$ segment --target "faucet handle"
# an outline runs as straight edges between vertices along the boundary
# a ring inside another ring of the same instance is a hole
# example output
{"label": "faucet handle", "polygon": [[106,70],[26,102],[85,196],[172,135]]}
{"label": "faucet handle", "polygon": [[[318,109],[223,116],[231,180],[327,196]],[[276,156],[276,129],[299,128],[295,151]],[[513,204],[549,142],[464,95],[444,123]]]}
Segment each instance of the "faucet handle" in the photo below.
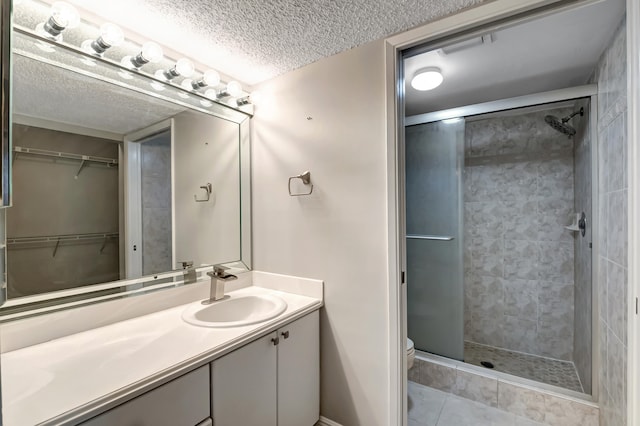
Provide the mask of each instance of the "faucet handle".
{"label": "faucet handle", "polygon": [[221,275],[225,275],[224,272],[226,270],[230,268],[226,267],[225,267],[221,265],[213,265],[213,272],[216,276]]}
{"label": "faucet handle", "polygon": [[180,263],[182,267],[182,269],[185,269],[192,268],[194,264],[194,261],[182,261],[178,263]]}
{"label": "faucet handle", "polygon": [[233,280],[237,279],[237,276],[230,274],[225,273],[226,270],[230,269],[230,268],[222,266],[223,265],[214,265],[213,267],[213,271],[207,272],[207,275],[213,278],[226,281]]}

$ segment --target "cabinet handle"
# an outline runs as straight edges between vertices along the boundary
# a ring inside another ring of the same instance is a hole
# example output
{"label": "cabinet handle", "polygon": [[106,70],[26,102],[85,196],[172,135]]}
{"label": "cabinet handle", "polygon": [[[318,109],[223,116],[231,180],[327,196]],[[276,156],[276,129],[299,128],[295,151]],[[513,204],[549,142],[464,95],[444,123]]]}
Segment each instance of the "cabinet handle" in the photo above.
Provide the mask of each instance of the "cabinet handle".
{"label": "cabinet handle", "polygon": [[271,341],[273,344],[275,346],[279,344],[279,337],[274,337],[276,338],[272,338]]}
{"label": "cabinet handle", "polygon": [[289,337],[289,331],[286,331],[280,334],[285,338],[283,339],[288,339]]}

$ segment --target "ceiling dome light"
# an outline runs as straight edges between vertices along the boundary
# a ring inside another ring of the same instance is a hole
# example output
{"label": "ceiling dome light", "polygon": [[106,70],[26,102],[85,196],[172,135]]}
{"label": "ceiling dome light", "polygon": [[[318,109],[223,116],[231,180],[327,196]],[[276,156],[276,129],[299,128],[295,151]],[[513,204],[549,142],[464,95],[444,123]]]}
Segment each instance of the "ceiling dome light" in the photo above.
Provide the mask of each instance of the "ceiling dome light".
{"label": "ceiling dome light", "polygon": [[424,68],[417,71],[411,81],[411,85],[415,90],[422,91],[426,91],[434,89],[440,85],[441,85],[444,79],[440,69],[435,67]]}

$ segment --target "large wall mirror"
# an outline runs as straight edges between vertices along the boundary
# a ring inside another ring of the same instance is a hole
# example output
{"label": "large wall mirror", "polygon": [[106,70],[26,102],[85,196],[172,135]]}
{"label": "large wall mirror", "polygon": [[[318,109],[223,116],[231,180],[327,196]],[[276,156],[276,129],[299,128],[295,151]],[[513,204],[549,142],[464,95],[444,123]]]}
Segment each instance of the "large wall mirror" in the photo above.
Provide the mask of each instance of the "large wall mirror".
{"label": "large wall mirror", "polygon": [[[97,296],[121,295],[157,284],[180,283],[183,262],[191,262],[201,272],[215,263],[241,269],[251,268],[249,114],[219,106],[212,112],[126,85],[148,86],[148,81],[120,84],[92,73],[90,67],[106,65],[88,63],[87,58],[52,44],[49,50],[30,34],[18,31],[14,34],[13,65],[13,206],[5,211],[6,233],[6,269],[8,302],[3,314]],[[105,74],[118,72],[105,68]]]}

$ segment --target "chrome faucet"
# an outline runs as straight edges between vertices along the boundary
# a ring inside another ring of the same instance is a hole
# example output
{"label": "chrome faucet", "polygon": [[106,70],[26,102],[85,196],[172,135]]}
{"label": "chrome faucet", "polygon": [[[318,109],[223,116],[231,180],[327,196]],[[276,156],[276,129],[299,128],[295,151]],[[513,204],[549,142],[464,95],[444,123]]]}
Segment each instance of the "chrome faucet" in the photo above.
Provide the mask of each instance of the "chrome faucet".
{"label": "chrome faucet", "polygon": [[181,264],[184,271],[183,276],[183,280],[184,284],[196,283],[197,279],[197,273],[194,267],[194,261],[182,261]]}
{"label": "chrome faucet", "polygon": [[214,270],[206,274],[211,277],[210,298],[202,302],[204,304],[209,304],[222,299],[225,297],[224,292],[224,287],[226,282],[229,281],[236,280],[237,276],[230,274],[225,273],[226,268],[219,265],[214,265]]}

